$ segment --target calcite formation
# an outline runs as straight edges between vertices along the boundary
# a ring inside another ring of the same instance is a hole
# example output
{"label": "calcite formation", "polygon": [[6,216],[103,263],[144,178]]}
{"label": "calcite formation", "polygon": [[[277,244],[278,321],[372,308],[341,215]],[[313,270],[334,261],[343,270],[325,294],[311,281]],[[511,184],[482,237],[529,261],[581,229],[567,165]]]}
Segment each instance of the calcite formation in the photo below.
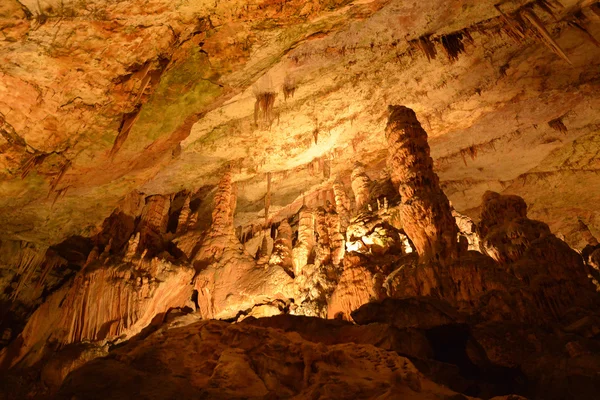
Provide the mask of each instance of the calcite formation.
{"label": "calcite formation", "polygon": [[0,378],[0,397],[9,399],[88,398],[324,398],[507,399],[597,399],[600,364],[600,237],[598,141],[600,2],[573,0],[442,1],[366,0],[213,1],[125,0],[115,1],[3,0],[0,5]]}
{"label": "calcite formation", "polygon": [[345,232],[350,220],[350,214],[351,205],[350,200],[342,183],[338,179],[333,183],[332,187],[334,194],[335,204],[335,208],[340,220],[340,228],[341,232]]}
{"label": "calcite formation", "polygon": [[355,204],[356,210],[361,210],[367,206],[370,198],[370,189],[371,179],[366,173],[364,165],[361,163],[355,163],[354,168],[352,171],[351,179],[352,189],[354,194],[355,200]]}
{"label": "calcite formation", "polygon": [[212,217],[212,224],[209,231],[203,239],[194,261],[200,270],[195,279],[194,286],[197,291],[199,311],[203,318],[227,319],[236,317],[240,312],[250,312],[254,306],[278,300],[285,302],[293,296],[292,279],[281,265],[269,264],[259,267],[255,259],[247,253],[235,234],[233,222],[236,200],[230,170],[223,175],[215,196]]}
{"label": "calcite formation", "polygon": [[59,349],[69,344],[85,341],[101,343],[126,340],[137,334],[157,317],[173,308],[186,306],[192,294],[193,269],[182,265],[175,265],[160,259],[138,259],[132,262],[125,263],[110,259],[98,259],[88,265],[69,283],[54,293],[33,314],[21,334],[7,347],[0,354],[0,366],[5,369],[19,364],[21,367],[33,365],[41,360],[49,351]]}
{"label": "calcite formation", "polygon": [[292,251],[294,274],[299,275],[307,264],[312,263],[314,259],[314,253],[315,239],[314,235],[315,223],[313,210],[306,207],[302,207],[298,214],[299,215],[298,232],[298,240]]}
{"label": "calcite formation", "polygon": [[404,229],[416,248],[423,261],[437,261],[444,262],[449,259],[455,258],[458,252],[457,241],[458,230],[450,209],[448,200],[440,187],[438,178],[433,169],[433,161],[430,155],[430,150],[427,140],[427,134],[421,126],[414,111],[404,106],[390,106],[388,122],[385,131],[389,149],[388,166],[393,183],[398,187],[402,200],[400,211]]}
{"label": "calcite formation", "polygon": [[292,255],[292,229],[286,218],[279,225],[277,232],[277,237],[274,243],[273,251],[269,263],[271,264],[280,266],[290,274],[293,274]]}

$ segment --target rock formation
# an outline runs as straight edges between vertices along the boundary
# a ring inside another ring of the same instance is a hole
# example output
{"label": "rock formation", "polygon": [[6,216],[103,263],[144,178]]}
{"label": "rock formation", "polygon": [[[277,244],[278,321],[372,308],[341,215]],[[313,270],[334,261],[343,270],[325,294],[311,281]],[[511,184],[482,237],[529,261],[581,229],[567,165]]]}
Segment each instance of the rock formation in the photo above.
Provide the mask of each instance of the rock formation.
{"label": "rock formation", "polygon": [[281,265],[269,264],[259,267],[254,259],[246,252],[234,233],[233,217],[236,201],[232,180],[231,170],[224,174],[220,182],[215,195],[211,228],[204,238],[194,262],[199,267],[199,272],[195,279],[194,286],[198,293],[198,301],[199,311],[203,318],[227,319],[236,317],[240,312],[249,312],[255,306],[278,300],[285,302],[293,296],[292,280]]}
{"label": "rock formation", "polygon": [[[134,392],[148,399],[162,399],[174,397],[192,398],[204,395],[210,398],[275,397],[290,398],[352,398],[359,393],[362,398],[392,399],[398,397],[453,399],[456,393],[432,382],[422,375],[408,359],[370,345],[342,344],[324,345],[304,340],[298,336],[271,329],[242,324],[231,325],[216,321],[202,321],[187,326],[162,329],[138,344],[132,344],[112,353],[110,357],[93,361],[73,373],[60,390],[58,398],[63,399],[82,396],[91,399],[130,397]],[[154,368],[155,364],[164,367],[161,374]],[[173,353],[180,355],[174,359]]]}
{"label": "rock formation", "polygon": [[457,257],[457,245],[458,230],[450,209],[449,202],[439,185],[439,180],[433,169],[433,161],[431,157],[426,133],[422,128],[415,114],[411,109],[401,106],[389,106],[390,114],[386,128],[386,137],[389,147],[388,166],[393,183],[398,187],[402,200],[400,211],[404,229],[416,248],[423,261],[443,261]]}
{"label": "rock formation", "polygon": [[286,218],[279,225],[277,232],[277,237],[274,243],[273,250],[269,263],[271,264],[280,266],[290,274],[294,274],[292,262],[292,229]]}
{"label": "rock formation", "polygon": [[0,352],[0,365],[3,369],[17,365],[21,367],[34,365],[53,350],[57,350],[69,344],[86,341],[103,343],[126,340],[137,334],[155,319],[173,308],[187,306],[192,294],[192,281],[194,270],[184,265],[175,265],[160,259],[139,259],[130,263],[124,263],[109,258],[96,260],[85,267],[72,281],[51,295],[33,314],[19,337]]}
{"label": "rock formation", "polygon": [[294,270],[294,274],[298,276],[306,265],[313,262],[314,258],[314,253],[313,253],[315,244],[314,229],[315,224],[313,211],[304,206],[299,212],[298,237],[297,242],[293,249],[292,254]]}
{"label": "rock formation", "polygon": [[600,385],[600,213],[599,134],[600,3],[596,0],[522,1],[289,0],[248,2],[143,0],[1,0],[0,7],[0,399],[162,398],[256,398],[493,399],[596,400]]}
{"label": "rock formation", "polygon": [[352,188],[355,198],[355,208],[359,211],[366,207],[369,201],[370,197],[370,188],[371,180],[367,174],[366,174],[364,165],[358,162],[354,166],[351,177]]}
{"label": "rock formation", "polygon": [[335,180],[332,186],[334,193],[335,204],[335,208],[340,220],[340,228],[341,232],[345,232],[350,220],[350,201],[343,185],[339,180]]}

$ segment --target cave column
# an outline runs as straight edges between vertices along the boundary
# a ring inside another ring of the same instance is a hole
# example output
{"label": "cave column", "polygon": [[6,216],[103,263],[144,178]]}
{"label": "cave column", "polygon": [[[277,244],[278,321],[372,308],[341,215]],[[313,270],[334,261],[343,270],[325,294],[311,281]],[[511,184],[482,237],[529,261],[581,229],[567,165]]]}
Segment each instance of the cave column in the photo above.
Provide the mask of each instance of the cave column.
{"label": "cave column", "polygon": [[450,204],[439,184],[439,180],[433,169],[433,161],[430,155],[430,150],[427,140],[427,134],[418,121],[414,111],[404,106],[389,106],[390,114],[386,128],[386,136],[389,152],[387,163],[393,183],[398,189],[402,200],[400,211],[404,230],[415,245],[422,262],[435,261],[445,261],[456,257],[458,252],[457,239],[458,229],[451,212]]}

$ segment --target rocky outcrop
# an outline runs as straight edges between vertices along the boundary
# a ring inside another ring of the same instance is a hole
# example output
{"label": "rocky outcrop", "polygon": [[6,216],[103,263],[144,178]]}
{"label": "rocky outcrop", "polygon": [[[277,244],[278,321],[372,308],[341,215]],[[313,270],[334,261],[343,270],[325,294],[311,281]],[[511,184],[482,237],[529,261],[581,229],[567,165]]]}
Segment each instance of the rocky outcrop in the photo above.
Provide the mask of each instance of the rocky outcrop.
{"label": "rocky outcrop", "polygon": [[92,361],[70,375],[59,392],[58,399],[69,399],[80,396],[90,399],[130,397],[134,395],[150,399],[162,399],[174,397],[239,398],[275,397],[288,398],[329,398],[333,399],[354,398],[359,392],[361,398],[393,399],[399,396],[418,399],[455,399],[456,393],[432,382],[420,373],[408,359],[397,354],[364,344],[318,344],[302,339],[296,334],[242,324],[231,325],[216,321],[202,321],[183,327],[165,328],[153,334],[142,342],[133,343],[111,353],[109,357]]}
{"label": "rocky outcrop", "polygon": [[160,259],[138,259],[133,262],[122,262],[118,260],[101,258],[91,263],[69,283],[51,295],[33,314],[19,337],[0,353],[0,366],[4,369],[18,365],[22,367],[31,366],[46,356],[49,351],[59,349],[69,344],[85,341],[104,343],[127,340],[138,333],[155,319],[171,309],[188,305],[192,295],[192,280],[195,270],[183,265],[176,265]]}
{"label": "rocky outcrop", "polygon": [[426,133],[417,119],[416,114],[410,109],[403,106],[389,106],[390,114],[386,128],[386,137],[389,147],[388,166],[393,183],[398,187],[402,200],[400,211],[404,229],[416,248],[423,262],[432,261],[443,261],[457,257],[457,238],[458,230],[452,214],[448,200],[440,187],[438,178],[433,169],[433,161],[431,157]]}
{"label": "rocky outcrop", "polygon": [[198,300],[199,311],[203,318],[227,319],[236,317],[239,313],[249,312],[256,306],[278,300],[286,302],[293,297],[292,279],[282,266],[274,264],[257,265],[256,260],[244,250],[244,247],[236,237],[233,222],[236,200],[230,171],[227,171],[221,180],[215,196],[211,228],[204,238],[194,261],[199,271],[195,279],[194,286],[198,293]]}

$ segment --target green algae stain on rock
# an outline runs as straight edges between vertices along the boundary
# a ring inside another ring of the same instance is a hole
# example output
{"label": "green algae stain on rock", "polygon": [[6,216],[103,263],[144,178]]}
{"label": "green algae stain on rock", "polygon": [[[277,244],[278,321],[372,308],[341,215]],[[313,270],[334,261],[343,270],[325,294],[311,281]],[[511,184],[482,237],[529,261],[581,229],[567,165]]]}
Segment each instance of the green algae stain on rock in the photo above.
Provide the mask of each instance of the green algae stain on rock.
{"label": "green algae stain on rock", "polygon": [[142,106],[139,118],[132,129],[124,146],[125,151],[135,152],[141,150],[154,141],[175,131],[189,116],[202,111],[224,91],[221,86],[215,82],[218,78],[211,68],[208,56],[198,48],[190,49],[190,55],[182,62],[167,70],[164,74],[158,86],[147,103]]}

